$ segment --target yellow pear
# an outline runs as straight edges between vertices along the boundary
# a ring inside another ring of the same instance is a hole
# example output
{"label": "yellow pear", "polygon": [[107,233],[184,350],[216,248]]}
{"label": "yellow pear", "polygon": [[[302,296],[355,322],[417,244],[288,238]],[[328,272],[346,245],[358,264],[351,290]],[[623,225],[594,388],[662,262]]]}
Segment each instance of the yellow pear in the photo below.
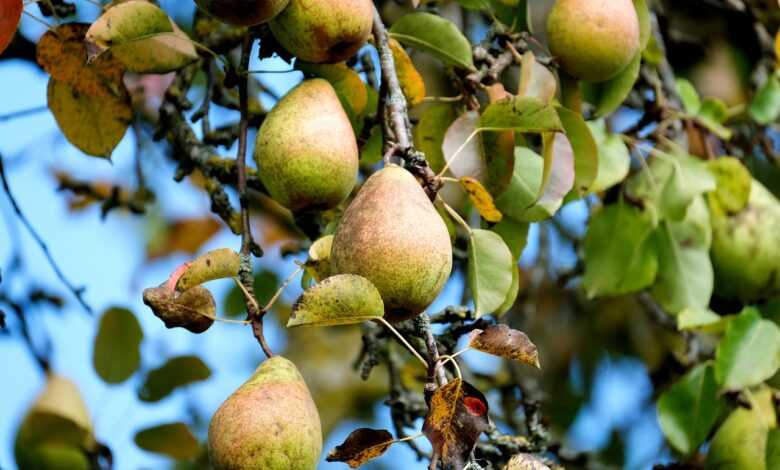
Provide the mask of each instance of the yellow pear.
{"label": "yellow pear", "polygon": [[274,356],[261,364],[249,380],[240,387],[221,405],[212,418],[208,433],[209,457],[214,470],[315,470],[319,461],[322,447],[322,436],[319,414],[308,389],[296,366],[290,361],[280,356]]}
{"label": "yellow pear", "polygon": [[226,23],[239,26],[252,26],[267,22],[281,12],[288,4],[290,0],[195,0],[196,4],[212,16]]}
{"label": "yellow pear", "polygon": [[260,177],[273,199],[293,211],[324,210],[336,206],[348,196],[355,183],[358,166],[358,150],[355,136],[351,125],[332,86],[323,79],[316,78],[304,81],[282,98],[266,117],[257,135],[255,157]]}
{"label": "yellow pear", "polygon": [[333,240],[331,256],[331,267],[334,274],[357,274],[370,280],[379,290],[385,305],[385,317],[392,321],[412,318],[429,306],[439,293],[450,275],[452,264],[452,249],[446,225],[413,175],[401,167],[391,165],[373,174],[366,182],[345,212]]}

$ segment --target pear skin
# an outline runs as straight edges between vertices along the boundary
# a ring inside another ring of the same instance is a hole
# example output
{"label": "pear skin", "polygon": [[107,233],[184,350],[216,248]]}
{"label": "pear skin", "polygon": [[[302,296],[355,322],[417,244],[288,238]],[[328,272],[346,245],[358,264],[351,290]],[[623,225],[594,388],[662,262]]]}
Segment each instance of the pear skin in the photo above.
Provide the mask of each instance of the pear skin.
{"label": "pear skin", "polygon": [[272,33],[278,42],[289,52],[304,61],[315,63],[333,63],[343,61],[353,56],[369,37],[373,23],[373,3],[369,0],[290,0],[290,5],[269,23]]}
{"label": "pear skin", "polygon": [[280,13],[288,4],[290,0],[195,0],[197,5],[212,16],[226,23],[238,26],[252,26],[267,22]]}
{"label": "pear skin", "polygon": [[557,0],[548,17],[547,24],[547,32],[548,42],[552,53],[567,73],[579,79],[595,82],[609,80],[625,69],[640,49],[640,29],[638,16],[631,0]]}
{"label": "pear skin", "polygon": [[338,274],[352,273],[367,278],[377,287],[385,304],[385,318],[393,322],[414,317],[430,305],[442,289],[452,270],[452,249],[446,225],[413,175],[403,168],[392,165],[377,172],[368,179],[345,212],[334,238],[331,255],[332,270]]}
{"label": "pear skin", "polygon": [[358,149],[353,129],[332,86],[323,79],[316,78],[304,81],[282,98],[266,117],[257,135],[255,157],[261,179],[273,199],[295,212],[309,210],[325,210],[336,206],[348,196],[354,186],[358,169]]}
{"label": "pear skin", "polygon": [[208,433],[209,457],[214,470],[315,470],[319,461],[322,448],[322,438],[319,414],[306,385],[296,366],[291,361],[279,356],[274,356],[261,364],[249,380],[240,387],[221,405],[212,418]]}

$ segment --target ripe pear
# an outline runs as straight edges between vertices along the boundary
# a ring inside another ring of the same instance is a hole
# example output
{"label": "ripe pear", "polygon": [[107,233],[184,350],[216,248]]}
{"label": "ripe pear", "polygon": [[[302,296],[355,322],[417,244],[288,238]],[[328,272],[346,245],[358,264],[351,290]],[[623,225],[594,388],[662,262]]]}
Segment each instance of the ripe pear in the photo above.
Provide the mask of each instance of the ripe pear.
{"label": "ripe pear", "polygon": [[640,29],[638,16],[631,0],[557,0],[547,19],[547,37],[551,51],[566,72],[575,77],[586,81],[597,82],[608,80],[614,77],[625,68],[639,51],[640,43]]}
{"label": "ripe pear", "polygon": [[91,466],[85,450],[93,449],[96,445],[92,432],[92,425],[85,405],[75,385],[69,379],[50,373],[44,389],[33,404],[22,422],[17,434],[14,448],[16,461],[19,468],[24,469],[51,470],[88,470]]}
{"label": "ripe pear", "polygon": [[734,410],[718,429],[711,442],[705,466],[709,470],[774,470],[766,468],[766,446],[768,431],[778,426],[772,398],[772,391],[768,388],[763,388],[752,394],[751,399],[752,409],[738,408]]}
{"label": "ripe pear", "polygon": [[379,290],[385,305],[385,317],[392,322],[415,317],[431,304],[443,287],[450,274],[452,266],[452,249],[446,225],[413,175],[401,167],[391,165],[373,174],[366,182],[345,212],[333,240],[331,256],[331,269],[336,274],[350,273],[360,275],[370,280]]}
{"label": "ripe pear", "polygon": [[715,277],[715,291],[724,298],[737,299],[747,303],[780,297],[780,202],[758,181],[752,180],[747,205],[736,213],[731,213],[724,208],[723,202],[710,195],[709,202],[713,231],[711,254]]}
{"label": "ripe pear", "polygon": [[280,13],[288,4],[290,0],[195,0],[196,4],[212,16],[226,23],[238,26],[252,26],[267,22]]}
{"label": "ripe pear", "polygon": [[355,136],[349,120],[332,86],[323,79],[316,78],[304,81],[282,98],[266,117],[257,135],[255,157],[260,177],[273,199],[293,211],[314,210],[325,210],[336,206],[348,196],[354,186],[358,169],[358,150]]}
{"label": "ripe pear", "polygon": [[333,63],[343,61],[353,56],[368,38],[372,30],[373,20],[373,3],[369,0],[290,0],[289,6],[269,23],[273,36],[287,51],[304,61],[316,63]]}
{"label": "ripe pear", "polygon": [[308,389],[296,366],[290,361],[280,356],[274,356],[261,364],[247,382],[240,387],[221,405],[212,418],[208,433],[208,444],[210,461],[215,470],[314,470],[320,458],[322,447],[322,436],[319,414]]}

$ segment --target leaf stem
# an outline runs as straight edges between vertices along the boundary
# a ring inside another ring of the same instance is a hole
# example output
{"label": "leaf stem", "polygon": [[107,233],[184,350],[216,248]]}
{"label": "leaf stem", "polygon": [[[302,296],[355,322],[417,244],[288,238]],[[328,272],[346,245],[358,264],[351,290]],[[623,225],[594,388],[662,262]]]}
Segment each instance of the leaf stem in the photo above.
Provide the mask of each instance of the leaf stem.
{"label": "leaf stem", "polygon": [[295,277],[304,269],[300,264],[297,269],[293,273],[288,276],[266,305],[262,310],[266,312],[270,310],[286,288]]}
{"label": "leaf stem", "polygon": [[483,130],[482,128],[478,128],[473,131],[454,153],[446,162],[442,170],[438,173],[437,178],[441,178],[446,172],[449,168],[451,164],[460,154],[477,134]]}
{"label": "leaf stem", "polygon": [[440,198],[440,201],[447,212],[460,224],[465,228],[470,236],[472,233],[472,229],[466,221],[450,206]]}
{"label": "leaf stem", "polygon": [[392,325],[383,318],[379,316],[376,320],[385,325],[389,330],[393,332],[404,346],[422,363],[424,367],[428,368],[428,363],[408,342]]}

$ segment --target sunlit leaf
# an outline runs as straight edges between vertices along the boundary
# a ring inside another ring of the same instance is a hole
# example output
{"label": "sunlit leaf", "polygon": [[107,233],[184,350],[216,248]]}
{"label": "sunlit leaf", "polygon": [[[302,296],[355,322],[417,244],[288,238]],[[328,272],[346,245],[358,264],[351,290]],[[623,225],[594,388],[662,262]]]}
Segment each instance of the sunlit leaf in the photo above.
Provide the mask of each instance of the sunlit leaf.
{"label": "sunlit leaf", "polygon": [[443,466],[451,468],[463,468],[481,433],[487,430],[489,426],[488,415],[488,404],[483,394],[470,384],[459,379],[455,379],[437,389],[431,397],[428,414],[425,419],[422,431],[431,443],[435,453],[439,455]]}
{"label": "sunlit leaf", "polygon": [[503,304],[512,286],[514,261],[511,252],[499,235],[491,231],[479,229],[475,229],[470,232],[469,245],[468,281],[474,301],[477,316],[494,312]]}
{"label": "sunlit leaf", "polygon": [[411,59],[401,45],[394,39],[390,39],[389,43],[392,51],[398,79],[409,106],[415,106],[423,101],[426,94],[425,84],[422,77],[414,65]]}
{"label": "sunlit leaf", "polygon": [[425,12],[414,12],[403,16],[394,23],[389,31],[391,37],[406,45],[429,53],[441,60],[446,64],[469,70],[474,70],[470,41],[463,35],[455,24],[448,20],[437,15]]}
{"label": "sunlit leaf", "polygon": [[559,106],[556,110],[565,131],[566,136],[572,148],[574,157],[574,189],[582,195],[590,190],[597,178],[599,167],[599,157],[596,142],[588,126],[580,114]]}
{"label": "sunlit leaf", "polygon": [[13,39],[15,35],[21,16],[24,7],[23,0],[4,0],[0,5],[0,55],[6,49]]}
{"label": "sunlit leaf", "polygon": [[723,331],[731,317],[724,317],[717,314],[706,308],[686,308],[677,315],[677,329],[683,331],[687,330],[702,331],[712,333],[719,333]]}
{"label": "sunlit leaf", "polygon": [[359,428],[352,432],[343,443],[331,450],[326,459],[329,462],[343,462],[347,464],[352,468],[358,468],[369,461],[378,457],[385,453],[386,451],[394,441],[392,434],[385,430],[378,430],[367,428]]}
{"label": "sunlit leaf", "polygon": [[240,266],[240,257],[238,253],[231,249],[227,248],[220,248],[205,253],[186,265],[186,268],[181,275],[175,288],[180,292],[188,290],[193,287],[212,280],[233,277],[237,276]]}
{"label": "sunlit leaf", "polygon": [[531,341],[526,334],[518,330],[513,329],[504,324],[498,324],[489,327],[484,330],[474,330],[469,342],[469,347],[493,355],[520,362],[539,368],[540,366],[537,347]]}
{"label": "sunlit leaf", "polygon": [[521,72],[517,95],[531,98],[535,98],[545,103],[550,103],[555,96],[557,88],[557,83],[555,77],[549,69],[537,61],[532,51],[528,51],[522,56]]}
{"label": "sunlit leaf", "polygon": [[466,191],[473,205],[476,207],[480,214],[486,221],[496,223],[502,219],[502,214],[495,206],[493,199],[489,192],[476,179],[466,176],[459,179],[462,186]]}
{"label": "sunlit leaf", "polygon": [[716,183],[716,188],[711,194],[709,200],[711,204],[716,204],[727,213],[736,213],[742,210],[748,203],[751,191],[752,183],[752,176],[750,172],[738,159],[731,157],[725,157],[708,162],[708,169],[712,172],[715,177]]}
{"label": "sunlit leaf", "polygon": [[749,307],[728,323],[725,333],[717,348],[715,358],[715,376],[722,389],[729,390],[737,390],[759,384],[774,375],[780,367],[780,327],[772,321],[763,319],[755,308]]}
{"label": "sunlit leaf", "polygon": [[615,134],[608,134],[603,123],[588,123],[592,134],[596,141],[598,149],[598,165],[597,176],[590,189],[593,193],[603,191],[623,181],[629,173],[630,167],[630,156],[628,148],[619,135]]}
{"label": "sunlit leaf", "polygon": [[142,385],[138,392],[139,399],[145,402],[157,402],[168,396],[177,388],[208,379],[211,375],[211,371],[203,361],[196,356],[178,356],[170,359],[160,367],[148,372]]}
{"label": "sunlit leaf", "polygon": [[141,362],[140,345],[143,338],[143,332],[139,323],[134,314],[129,310],[122,308],[112,308],[105,311],[101,317],[93,349],[93,365],[96,372],[105,382],[112,384],[120,383],[128,379],[139,367]]}
{"label": "sunlit leaf", "polygon": [[504,218],[501,222],[493,226],[491,230],[499,234],[505,242],[510,250],[514,259],[518,261],[527,243],[530,224],[526,222],[522,222],[509,218]]}
{"label": "sunlit leaf", "polygon": [[340,274],[326,279],[305,291],[296,302],[290,315],[287,327],[306,326],[328,326],[352,324],[383,317],[384,313],[384,306],[380,293],[372,283],[363,277],[352,274]]}
{"label": "sunlit leaf", "polygon": [[535,98],[519,96],[514,98],[499,101],[489,104],[484,110],[479,121],[478,127],[483,130],[512,130],[522,133],[533,133],[557,131],[562,131],[563,127],[558,117],[555,107]]}
{"label": "sunlit leaf", "polygon": [[147,451],[164,455],[179,460],[185,460],[195,458],[200,452],[200,447],[197,439],[188,428],[186,424],[179,422],[175,423],[163,424],[142,430],[135,434],[134,441],[138,447]]}
{"label": "sunlit leaf", "polygon": [[701,100],[698,93],[691,82],[683,78],[678,78],[676,81],[676,89],[684,108],[686,112],[692,115],[696,115],[699,111],[701,107]]}

